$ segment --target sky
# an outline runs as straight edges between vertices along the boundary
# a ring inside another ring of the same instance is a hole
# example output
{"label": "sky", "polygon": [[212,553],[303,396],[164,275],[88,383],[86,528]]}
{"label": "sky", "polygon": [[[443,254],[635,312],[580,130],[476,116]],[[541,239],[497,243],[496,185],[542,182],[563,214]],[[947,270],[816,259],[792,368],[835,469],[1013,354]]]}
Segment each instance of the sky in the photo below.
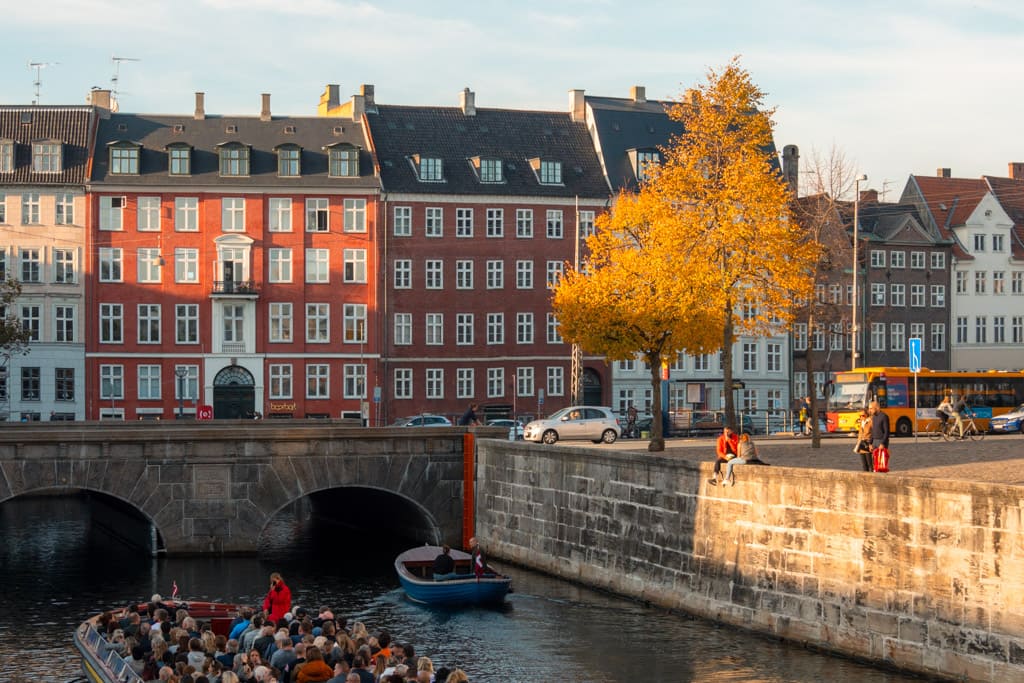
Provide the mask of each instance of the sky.
{"label": "sky", "polygon": [[38,62],[40,104],[81,104],[92,87],[110,88],[116,70],[121,112],[192,113],[196,91],[205,92],[207,114],[259,114],[261,93],[271,93],[274,114],[313,115],[326,83],[340,84],[343,99],[357,92],[361,83],[373,84],[379,104],[457,106],[463,87],[476,92],[476,106],[568,111],[568,89],[581,88],[591,95],[627,97],[632,85],[645,85],[648,99],[674,99],[737,55],[774,110],[776,145],[798,144],[804,171],[815,157],[840,152],[853,172],[869,176],[861,186],[879,190],[887,201],[897,200],[910,174],[933,175],[938,167],[951,167],[953,177],[1006,176],[1008,161],[1024,161],[1024,136],[1017,118],[1024,102],[1024,4],[1016,0],[891,0],[852,2],[797,0],[665,0],[376,1],[321,0],[0,0],[5,31],[0,48],[0,105],[33,103]]}

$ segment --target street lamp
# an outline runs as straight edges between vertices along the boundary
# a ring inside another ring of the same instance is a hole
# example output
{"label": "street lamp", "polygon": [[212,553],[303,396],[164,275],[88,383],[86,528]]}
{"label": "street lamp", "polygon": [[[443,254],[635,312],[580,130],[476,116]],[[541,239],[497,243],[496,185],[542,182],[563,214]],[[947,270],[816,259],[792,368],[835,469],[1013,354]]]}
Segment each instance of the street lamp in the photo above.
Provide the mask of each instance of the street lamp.
{"label": "street lamp", "polygon": [[177,366],[174,371],[178,381],[179,404],[178,419],[181,420],[184,416],[183,410],[184,390],[185,385],[184,381],[190,372],[186,366]]}
{"label": "street lamp", "polygon": [[852,302],[852,321],[851,362],[851,369],[856,369],[857,365],[858,319],[858,279],[859,263],[858,259],[860,183],[867,180],[867,175],[861,174],[855,178],[855,190],[853,224],[853,279]]}

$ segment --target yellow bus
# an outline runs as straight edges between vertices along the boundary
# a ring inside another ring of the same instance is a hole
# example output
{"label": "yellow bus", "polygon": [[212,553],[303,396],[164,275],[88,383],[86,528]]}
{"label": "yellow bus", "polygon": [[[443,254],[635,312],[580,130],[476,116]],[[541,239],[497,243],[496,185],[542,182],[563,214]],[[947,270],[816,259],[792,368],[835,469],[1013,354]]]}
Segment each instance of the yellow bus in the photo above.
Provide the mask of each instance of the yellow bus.
{"label": "yellow bus", "polygon": [[858,416],[871,400],[876,400],[889,417],[892,433],[897,436],[911,436],[915,430],[924,431],[934,422],[936,409],[946,394],[964,399],[979,428],[986,431],[993,416],[1009,412],[1024,402],[1024,371],[946,372],[923,369],[918,373],[916,403],[914,392],[914,374],[906,367],[871,367],[833,373],[826,411],[826,423],[830,432],[856,432]]}

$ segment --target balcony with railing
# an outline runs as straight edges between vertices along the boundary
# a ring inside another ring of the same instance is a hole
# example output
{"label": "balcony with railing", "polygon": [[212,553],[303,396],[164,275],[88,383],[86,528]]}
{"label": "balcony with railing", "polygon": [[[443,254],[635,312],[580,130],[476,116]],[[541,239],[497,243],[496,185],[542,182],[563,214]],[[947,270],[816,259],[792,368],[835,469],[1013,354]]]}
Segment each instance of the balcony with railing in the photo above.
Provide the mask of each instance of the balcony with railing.
{"label": "balcony with railing", "polygon": [[257,283],[253,281],[219,280],[221,281],[214,281],[211,297],[234,297],[256,299],[259,295],[259,288]]}

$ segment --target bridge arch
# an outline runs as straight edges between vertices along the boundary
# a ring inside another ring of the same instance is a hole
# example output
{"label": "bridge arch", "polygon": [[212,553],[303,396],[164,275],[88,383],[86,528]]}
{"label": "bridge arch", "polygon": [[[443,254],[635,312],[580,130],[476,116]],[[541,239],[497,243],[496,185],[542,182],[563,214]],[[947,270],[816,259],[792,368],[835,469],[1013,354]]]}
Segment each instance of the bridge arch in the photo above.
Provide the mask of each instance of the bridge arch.
{"label": "bridge arch", "polygon": [[139,511],[158,531],[168,554],[256,553],[262,531],[279,509],[312,494],[338,489],[364,490],[402,507],[424,541],[461,543],[464,460],[462,428],[389,429],[341,426],[328,421],[275,423],[266,419],[200,423],[164,421],[157,423],[77,423],[57,431],[46,425],[0,431],[0,501],[35,491],[84,489],[108,495]]}

